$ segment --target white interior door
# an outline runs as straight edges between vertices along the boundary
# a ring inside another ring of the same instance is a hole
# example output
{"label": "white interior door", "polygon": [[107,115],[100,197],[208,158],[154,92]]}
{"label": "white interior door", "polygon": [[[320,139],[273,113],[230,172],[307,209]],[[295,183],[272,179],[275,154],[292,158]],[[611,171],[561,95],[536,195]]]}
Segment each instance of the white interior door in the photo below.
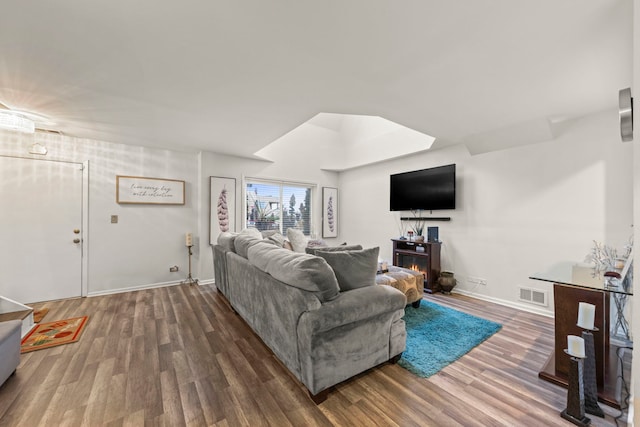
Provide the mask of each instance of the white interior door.
{"label": "white interior door", "polygon": [[18,302],[27,303],[81,296],[82,286],[82,256],[83,244],[82,219],[83,175],[82,164],[18,158],[0,157],[0,294]]}

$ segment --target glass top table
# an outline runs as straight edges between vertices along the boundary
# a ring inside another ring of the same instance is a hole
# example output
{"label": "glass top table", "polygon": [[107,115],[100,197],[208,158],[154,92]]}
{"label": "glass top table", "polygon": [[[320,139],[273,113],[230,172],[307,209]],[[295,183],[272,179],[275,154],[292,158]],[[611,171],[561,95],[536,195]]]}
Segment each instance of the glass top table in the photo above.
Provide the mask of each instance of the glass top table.
{"label": "glass top table", "polygon": [[[568,386],[569,359],[564,352],[568,335],[580,335],[584,331],[576,325],[580,301],[595,305],[596,318],[595,323],[599,332],[593,334],[595,353],[595,365],[598,400],[608,405],[619,409],[621,405],[618,399],[618,362],[617,352],[620,347],[609,339],[611,335],[620,339],[623,343],[629,341],[629,325],[625,317],[625,304],[633,293],[632,260],[624,264],[625,268],[613,270],[617,277],[605,276],[605,271],[597,271],[592,264],[567,261],[555,263],[546,269],[531,275],[530,279],[554,283],[554,351],[538,374],[540,378],[558,385]],[[615,316],[612,310],[611,298],[615,304]]]}
{"label": "glass top table", "polygon": [[544,271],[532,274],[529,278],[534,280],[538,280],[561,284],[626,295],[633,295],[633,291],[632,287],[626,284],[624,278],[606,277],[602,271],[598,272],[593,266],[589,264],[572,262],[567,261],[554,264]]}

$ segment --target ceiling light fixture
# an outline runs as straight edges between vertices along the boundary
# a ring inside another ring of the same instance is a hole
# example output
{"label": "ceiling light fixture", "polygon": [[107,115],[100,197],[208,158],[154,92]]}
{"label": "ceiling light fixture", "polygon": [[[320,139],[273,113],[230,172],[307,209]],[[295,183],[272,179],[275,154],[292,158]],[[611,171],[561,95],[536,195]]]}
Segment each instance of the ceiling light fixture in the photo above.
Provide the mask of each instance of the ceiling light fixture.
{"label": "ceiling light fixture", "polygon": [[11,111],[0,111],[0,129],[4,129],[22,132],[27,133],[35,133],[35,125],[34,121],[27,118],[19,114],[17,114]]}

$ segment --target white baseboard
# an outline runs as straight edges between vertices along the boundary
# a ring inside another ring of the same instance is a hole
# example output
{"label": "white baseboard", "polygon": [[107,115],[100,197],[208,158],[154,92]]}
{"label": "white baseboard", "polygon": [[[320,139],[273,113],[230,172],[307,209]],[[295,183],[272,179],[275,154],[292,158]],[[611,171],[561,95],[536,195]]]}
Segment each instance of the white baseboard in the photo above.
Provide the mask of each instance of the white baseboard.
{"label": "white baseboard", "polygon": [[485,295],[467,291],[465,290],[454,289],[451,293],[457,293],[490,302],[527,312],[553,318],[554,314],[553,310],[540,308],[532,306],[525,304],[515,302],[492,297]]}
{"label": "white baseboard", "polygon": [[[112,289],[100,291],[89,292],[87,296],[91,297],[114,294],[149,289],[173,286],[181,284],[184,280],[176,281],[154,283],[150,284],[138,285],[133,286],[124,288]],[[215,283],[214,279],[201,280],[197,279],[199,285],[211,285]]]}
{"label": "white baseboard", "polygon": [[173,281],[169,282],[165,282],[141,285],[137,285],[129,287],[89,292],[87,297],[92,297],[106,295],[135,291],[148,289],[165,287],[178,285],[183,281]]}

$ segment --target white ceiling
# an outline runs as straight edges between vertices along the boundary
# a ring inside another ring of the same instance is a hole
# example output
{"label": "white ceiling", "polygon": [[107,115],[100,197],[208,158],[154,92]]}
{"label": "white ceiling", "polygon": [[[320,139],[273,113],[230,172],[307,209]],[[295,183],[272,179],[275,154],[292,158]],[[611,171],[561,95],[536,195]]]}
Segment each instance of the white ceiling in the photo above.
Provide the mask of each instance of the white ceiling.
{"label": "white ceiling", "polygon": [[435,145],[518,137],[519,129],[539,131],[550,123],[616,107],[618,90],[632,85],[632,0],[421,0],[396,2],[375,0],[324,1],[110,0],[5,1],[0,19],[0,102],[14,109],[31,111],[52,119],[55,128],[68,135],[136,145],[212,151],[248,157],[322,112],[378,116],[437,138]]}

